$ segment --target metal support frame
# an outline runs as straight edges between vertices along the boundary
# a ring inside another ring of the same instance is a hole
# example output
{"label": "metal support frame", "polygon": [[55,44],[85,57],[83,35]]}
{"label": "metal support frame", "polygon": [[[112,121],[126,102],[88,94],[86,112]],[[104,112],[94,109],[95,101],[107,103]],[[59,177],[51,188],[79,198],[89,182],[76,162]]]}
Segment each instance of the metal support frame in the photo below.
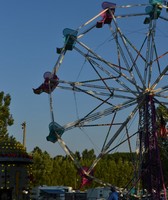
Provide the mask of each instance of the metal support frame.
{"label": "metal support frame", "polygon": [[151,195],[151,200],[156,200],[160,199],[160,195],[161,191],[164,187],[163,188],[164,182],[162,173],[162,169],[160,159],[160,155],[159,151],[157,133],[158,129],[156,125],[156,112],[155,107],[154,100],[153,96],[148,94],[147,96],[146,94],[146,99],[144,104],[140,109],[140,125],[139,129],[140,149],[140,156],[139,154],[140,162],[140,172],[142,188],[143,190],[147,190],[147,193]]}

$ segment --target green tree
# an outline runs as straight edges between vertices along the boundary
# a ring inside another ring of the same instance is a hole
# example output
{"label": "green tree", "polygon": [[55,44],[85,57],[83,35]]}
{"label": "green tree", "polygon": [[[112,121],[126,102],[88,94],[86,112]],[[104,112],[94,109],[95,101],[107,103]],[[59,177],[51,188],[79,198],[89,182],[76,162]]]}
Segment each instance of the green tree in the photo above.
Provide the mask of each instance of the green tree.
{"label": "green tree", "polygon": [[85,149],[82,153],[82,159],[85,160],[92,160],[96,158],[95,153],[94,155],[94,150],[93,149],[89,150]]}
{"label": "green tree", "polygon": [[42,180],[43,174],[43,166],[42,155],[38,153],[40,152],[35,151],[32,153],[33,159],[32,171],[33,177],[33,186],[43,185],[44,184]]}
{"label": "green tree", "polygon": [[42,185],[49,185],[51,184],[51,180],[52,164],[53,164],[52,160],[47,152],[42,152],[40,148],[36,146],[32,152],[33,159],[32,172],[34,179],[33,184],[35,185],[33,186]]}
{"label": "green tree", "polygon": [[61,185],[62,183],[62,178],[63,180],[62,175],[62,171],[63,163],[65,158],[62,156],[56,156],[53,160],[53,166],[51,180],[52,178],[52,185]]}
{"label": "green tree", "polygon": [[168,121],[168,108],[167,107],[163,105],[159,105],[156,110],[158,116],[161,116],[162,115],[167,123]]}
{"label": "green tree", "polygon": [[[33,151],[33,162],[34,160],[33,169],[33,174],[35,178],[35,182],[34,185],[59,185],[70,186],[76,189],[79,188],[81,182],[81,178],[77,169],[74,164],[74,162],[70,160],[69,156],[57,156],[51,159],[47,152],[42,152],[40,148],[36,147]],[[102,158],[96,167],[93,172],[95,177],[101,180],[105,183],[109,183],[116,186],[120,187],[124,187],[130,180],[133,175],[133,166],[131,162],[132,154],[128,153],[117,153],[109,155]],[[80,162],[82,166],[90,166],[95,156],[93,151],[84,150],[82,153],[83,157],[81,158]],[[90,185],[86,185],[83,189],[86,189],[90,187],[96,187],[101,185],[93,181]]]}
{"label": "green tree", "polygon": [[46,185],[52,185],[52,180],[51,176],[52,178],[53,164],[53,160],[50,156],[45,150],[42,155],[43,165],[43,173],[44,181]]}
{"label": "green tree", "polygon": [[42,154],[42,150],[38,147],[37,146],[33,149],[32,154],[37,153]]}
{"label": "green tree", "polygon": [[[162,165],[163,171],[164,180],[166,185],[168,186],[168,172],[167,168],[168,164],[168,136],[166,137],[159,137],[158,140],[159,145],[160,149],[160,157]],[[160,119],[162,116],[165,122],[165,125],[168,121],[168,108],[166,106],[160,105],[159,105],[156,110],[156,111],[158,118],[157,122],[159,129],[158,131],[160,131],[161,124],[160,123]]]}
{"label": "green tree", "polygon": [[4,92],[0,92],[0,131],[1,137],[7,135],[7,127],[13,125],[14,121],[14,120],[11,114],[10,113],[10,109],[9,107],[11,102],[11,98],[9,94],[6,94],[5,96]]}

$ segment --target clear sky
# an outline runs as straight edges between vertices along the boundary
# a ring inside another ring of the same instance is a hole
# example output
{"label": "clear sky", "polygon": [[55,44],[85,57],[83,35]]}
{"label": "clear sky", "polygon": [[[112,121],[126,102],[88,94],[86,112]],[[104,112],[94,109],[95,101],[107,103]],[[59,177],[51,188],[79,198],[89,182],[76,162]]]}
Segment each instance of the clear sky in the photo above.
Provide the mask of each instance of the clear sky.
{"label": "clear sky", "polygon": [[[0,0],[0,67],[1,71],[0,75],[0,90],[10,94],[12,99],[10,109],[15,121],[13,126],[9,128],[9,134],[13,136],[22,143],[22,131],[21,124],[25,121],[27,125],[26,134],[26,144],[28,152],[32,151],[35,146],[39,146],[43,150],[45,150],[53,156],[55,155],[62,154],[62,150],[58,144],[53,144],[46,141],[46,137],[49,131],[48,126],[51,121],[49,105],[49,99],[47,94],[36,95],[32,92],[32,88],[38,87],[43,81],[43,73],[47,71],[51,71],[57,60],[58,56],[56,52],[56,47],[62,47],[64,43],[63,35],[62,32],[64,28],[70,28],[75,29],[96,15],[102,10],[101,6],[102,0],[85,0],[83,1],[77,0],[7,0]],[[68,95],[64,98],[59,99],[59,92],[54,91],[53,100],[53,104],[55,111],[55,117],[61,125],[66,117],[71,119],[72,112],[77,113],[74,107],[71,111],[70,109],[72,103]],[[65,71],[58,74],[59,78],[65,80],[74,72],[78,64],[78,58],[70,52],[67,56],[67,60],[65,60],[65,65],[69,64]],[[98,47],[101,43],[107,39],[102,35],[103,40],[99,41],[98,37],[100,33],[97,29],[92,35],[86,35],[89,43],[95,42]],[[77,150],[85,147],[84,140],[72,135],[70,141],[71,145],[77,144]],[[126,0],[114,0],[113,3],[117,3],[117,5],[125,5],[134,3],[149,3],[145,0]],[[127,20],[126,23],[121,24],[123,29],[131,30],[132,28],[127,26]],[[133,19],[130,24],[135,25],[137,18]],[[85,107],[90,102],[86,102],[82,105]],[[77,62],[76,66],[74,66],[74,60]],[[138,12],[138,8],[136,8],[134,12]],[[82,63],[80,63],[80,68],[82,67]]]}

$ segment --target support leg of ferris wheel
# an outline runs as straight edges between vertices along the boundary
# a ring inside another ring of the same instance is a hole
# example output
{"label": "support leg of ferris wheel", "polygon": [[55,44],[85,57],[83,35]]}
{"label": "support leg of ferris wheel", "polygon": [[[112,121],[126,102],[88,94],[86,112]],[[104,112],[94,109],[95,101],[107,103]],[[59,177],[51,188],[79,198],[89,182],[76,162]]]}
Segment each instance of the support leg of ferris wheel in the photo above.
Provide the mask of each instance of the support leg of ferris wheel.
{"label": "support leg of ferris wheel", "polygon": [[147,190],[147,193],[152,195],[151,196],[152,200],[156,200],[160,199],[160,196],[161,190],[164,190],[165,196],[166,197],[165,187],[163,177],[162,169],[160,159],[160,155],[158,145],[157,131],[156,122],[156,114],[153,95],[147,93],[145,102],[143,106],[139,108],[140,116],[139,138],[140,144],[140,150],[139,154],[140,162],[140,174],[142,182],[142,188]]}
{"label": "support leg of ferris wheel", "polygon": [[151,86],[151,79],[153,64],[153,60],[154,56],[157,57],[155,50],[155,43],[154,39],[155,35],[156,23],[157,17],[156,19],[154,15],[154,19],[151,19],[149,25],[149,29],[147,41],[146,60],[144,73],[144,77],[145,85],[144,92],[145,100],[143,105],[139,109],[139,143],[140,141],[139,148],[139,174],[141,181],[143,191],[146,189],[148,194],[150,194],[152,200],[156,200],[160,199],[161,195],[161,190],[164,190],[164,196],[166,200],[166,193],[163,176],[162,168],[160,160],[160,154],[158,144],[158,128],[156,124],[156,114],[154,94],[152,91],[154,86]]}

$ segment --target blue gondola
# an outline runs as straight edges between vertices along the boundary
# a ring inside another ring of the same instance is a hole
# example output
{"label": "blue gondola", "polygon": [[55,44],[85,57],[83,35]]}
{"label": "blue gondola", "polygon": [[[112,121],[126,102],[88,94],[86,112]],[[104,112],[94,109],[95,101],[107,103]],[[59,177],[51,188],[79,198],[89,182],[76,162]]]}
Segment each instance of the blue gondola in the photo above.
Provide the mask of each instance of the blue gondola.
{"label": "blue gondola", "polygon": [[48,136],[46,137],[47,141],[53,142],[53,143],[57,142],[58,138],[57,134],[58,135],[61,137],[64,132],[64,128],[57,123],[55,122],[51,122],[49,125],[49,131],[50,131]]}

